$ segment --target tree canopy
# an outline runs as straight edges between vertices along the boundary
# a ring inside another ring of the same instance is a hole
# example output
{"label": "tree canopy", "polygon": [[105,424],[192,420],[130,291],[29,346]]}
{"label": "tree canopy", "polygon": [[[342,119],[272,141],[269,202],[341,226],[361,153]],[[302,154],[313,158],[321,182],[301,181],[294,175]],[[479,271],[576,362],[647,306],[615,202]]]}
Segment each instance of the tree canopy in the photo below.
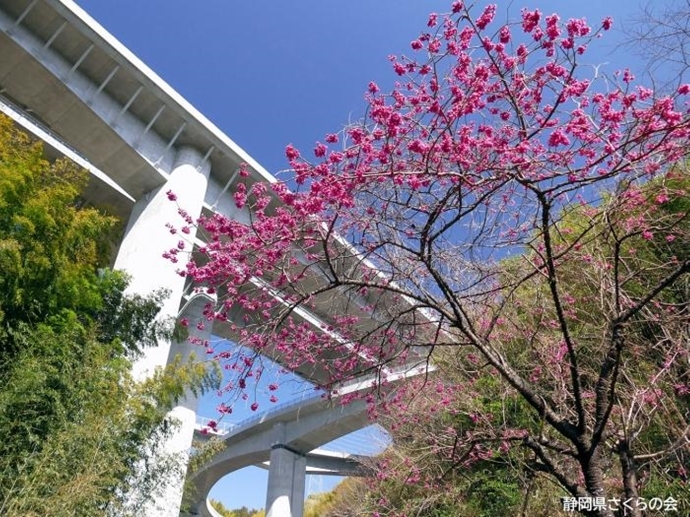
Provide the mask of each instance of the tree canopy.
{"label": "tree canopy", "polygon": [[[515,20],[499,21],[493,4],[478,12],[456,0],[446,15],[431,14],[423,32],[411,42],[411,55],[390,58],[398,83],[388,94],[370,82],[365,119],[317,142],[311,159],[290,145],[285,152],[295,176],[293,183],[240,183],[233,194],[237,208],[249,213],[249,225],[217,214],[197,220],[208,241],[188,263],[184,272],[200,287],[221,295],[207,313],[222,321],[243,310],[241,344],[252,351],[279,350],[289,365],[320,364],[333,384],[373,371],[384,386],[388,370],[416,361],[435,363],[442,374],[406,386],[376,405],[401,426],[433,419],[435,432],[424,435],[424,451],[435,461],[426,469],[408,459],[403,485],[421,489],[489,463],[517,468],[526,481],[516,487],[527,497],[531,478],[549,481],[581,514],[602,517],[643,514],[643,502],[657,496],[670,507],[687,488],[690,377],[688,339],[688,176],[684,161],[689,151],[688,84],[666,96],[638,83],[628,69],[608,77],[585,65],[588,47],[613,26],[610,17],[591,27],[584,19],[565,20],[525,8]],[[339,307],[317,325],[298,316],[316,305]],[[400,509],[382,502],[379,515],[400,515]],[[610,503],[629,500],[628,510]]]}
{"label": "tree canopy", "polygon": [[265,517],[265,512],[262,510],[251,509],[251,510],[244,506],[238,509],[231,510],[225,507],[222,502],[212,499],[211,504],[216,511],[223,517]]}

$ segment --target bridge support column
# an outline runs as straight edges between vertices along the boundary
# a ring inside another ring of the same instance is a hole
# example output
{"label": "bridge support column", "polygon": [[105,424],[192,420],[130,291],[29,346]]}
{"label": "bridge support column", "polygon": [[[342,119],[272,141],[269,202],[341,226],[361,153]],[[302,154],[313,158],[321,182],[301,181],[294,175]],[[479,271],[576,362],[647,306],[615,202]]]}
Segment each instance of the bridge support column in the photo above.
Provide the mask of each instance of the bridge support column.
{"label": "bridge support column", "polygon": [[306,457],[292,450],[281,444],[277,444],[272,447],[270,455],[270,460],[266,507],[267,517],[302,517],[304,508],[306,469]]}
{"label": "bridge support column", "polygon": [[[144,517],[178,517],[183,498],[185,478],[194,434],[198,404],[198,397],[188,391],[186,396],[168,413],[168,417],[174,420],[177,426],[174,432],[165,444],[164,453],[179,462],[181,470],[173,475],[162,499],[166,506],[162,511],[155,510],[148,513]],[[187,363],[192,355],[197,356],[205,353],[206,347],[193,344],[190,339],[200,343],[209,342],[212,332],[212,322],[206,322],[203,313],[206,304],[213,301],[210,297],[204,294],[196,294],[184,305],[179,314],[180,318],[184,317],[194,324],[189,327],[189,338],[181,341],[173,341],[169,355],[168,364],[179,359],[182,365]],[[196,322],[204,322],[204,327],[200,328],[196,326]]]}
{"label": "bridge support column", "polygon": [[[166,183],[137,202],[134,208],[114,265],[115,269],[125,270],[131,277],[128,291],[135,294],[146,295],[157,289],[164,288],[171,292],[158,315],[160,319],[178,318],[185,280],[175,271],[184,264],[177,265],[167,262],[162,257],[163,253],[178,246],[178,242],[184,241],[186,250],[192,249],[194,233],[171,235],[166,226],[166,222],[178,226],[184,223],[178,213],[178,206],[186,211],[191,218],[196,219],[201,213],[210,171],[210,163],[204,163],[201,154],[194,149],[183,147],[177,153],[172,170]],[[164,454],[175,454],[185,462],[191,444],[195,422],[196,400],[188,399],[170,413],[180,424],[164,448]],[[185,344],[177,344],[171,349],[171,343],[160,342],[158,347],[143,350],[143,356],[133,365],[133,375],[136,381],[142,381],[151,376],[157,368],[165,367],[170,357],[180,353],[186,358],[190,353]],[[142,517],[178,517],[181,503],[184,479],[184,475],[170,481],[170,485],[160,497],[150,503],[142,512]],[[177,204],[167,197],[170,190],[177,196]],[[204,308],[196,306],[192,310],[196,313]],[[210,328],[203,331],[210,337]],[[209,338],[199,335],[203,339]]]}
{"label": "bridge support column", "polygon": [[[160,313],[161,318],[177,317],[186,280],[176,273],[178,267],[162,258],[164,252],[177,247],[178,243],[186,236],[190,242],[194,235],[172,235],[165,226],[167,222],[179,226],[182,220],[178,212],[178,205],[194,219],[200,215],[207,187],[210,165],[202,162],[202,156],[196,150],[184,147],[178,151],[172,171],[166,183],[157,190],[149,193],[135,204],[114,265],[115,269],[124,270],[131,276],[128,292],[146,295],[157,289],[164,288],[170,291],[170,295],[165,301]],[[137,380],[142,380],[150,376],[156,368],[167,365],[170,348],[170,343],[162,343],[157,347],[144,350],[143,356],[134,364],[133,373]],[[177,204],[168,199],[167,191],[172,191],[177,197]],[[186,242],[186,250],[191,249],[191,244]]]}

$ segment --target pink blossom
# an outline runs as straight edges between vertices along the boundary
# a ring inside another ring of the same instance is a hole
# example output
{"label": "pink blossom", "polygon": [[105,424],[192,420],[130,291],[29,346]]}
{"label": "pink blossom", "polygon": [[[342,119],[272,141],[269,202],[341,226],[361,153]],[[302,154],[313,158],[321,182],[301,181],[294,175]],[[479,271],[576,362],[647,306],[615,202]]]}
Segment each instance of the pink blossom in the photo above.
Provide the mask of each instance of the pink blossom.
{"label": "pink blossom", "polygon": [[566,26],[568,34],[571,38],[585,36],[590,32],[590,28],[586,23],[585,19],[571,19],[567,22]]}
{"label": "pink blossom", "polygon": [[516,53],[521,62],[524,63],[528,53],[527,47],[523,44],[520,44],[517,49]]}
{"label": "pink blossom", "polygon": [[500,29],[499,34],[499,40],[502,44],[506,44],[510,42],[511,36],[511,32],[509,27],[508,26],[504,26]]}
{"label": "pink blossom", "polygon": [[289,144],[286,148],[285,152],[286,154],[287,159],[291,161],[298,159],[300,155],[299,151],[291,144]]}
{"label": "pink blossom", "polygon": [[[541,27],[536,27],[532,33],[533,38],[535,41],[539,41],[543,38],[544,33]],[[547,56],[552,58],[553,54],[553,44],[552,44],[548,42],[544,44],[547,49]]]}
{"label": "pink blossom", "polygon": [[314,153],[315,157],[320,158],[325,156],[327,150],[327,146],[319,142],[318,141],[314,149]]}
{"label": "pink blossom", "polygon": [[560,19],[557,14],[553,14],[546,17],[546,34],[550,41],[554,41],[560,36],[561,32],[559,23]]}
{"label": "pink blossom", "polygon": [[419,50],[423,48],[423,43],[418,39],[414,40],[413,40],[410,45],[413,50]]}
{"label": "pink blossom", "polygon": [[488,4],[485,8],[482,14],[476,21],[477,27],[481,30],[485,29],[488,25],[493,19],[495,15],[496,9],[496,4]]}
{"label": "pink blossom", "polygon": [[243,191],[237,190],[233,195],[234,200],[236,205],[238,209],[242,209],[245,206],[246,202],[246,193]]}
{"label": "pink blossom", "polygon": [[[674,385],[674,387],[677,395],[680,396],[690,395],[690,385],[687,385],[682,383],[678,383]],[[683,468],[683,475],[685,475],[685,471]]]}
{"label": "pink blossom", "polygon": [[171,201],[176,201],[177,199],[177,197],[172,190],[168,190],[166,193],[167,198]]}
{"label": "pink blossom", "polygon": [[570,141],[565,133],[565,131],[561,129],[558,129],[551,134],[548,140],[548,145],[552,147],[556,147],[561,145],[565,146],[570,145]]}
{"label": "pink blossom", "polygon": [[259,405],[257,402],[253,402],[250,407],[251,411],[256,411],[258,409]]}
{"label": "pink blossom", "polygon": [[522,28],[525,33],[531,33],[538,25],[540,20],[541,14],[540,10],[530,11],[526,10],[528,9],[522,9]]}
{"label": "pink blossom", "polygon": [[613,19],[609,16],[605,18],[604,18],[602,22],[602,28],[606,31],[607,31],[612,27],[613,23]]}

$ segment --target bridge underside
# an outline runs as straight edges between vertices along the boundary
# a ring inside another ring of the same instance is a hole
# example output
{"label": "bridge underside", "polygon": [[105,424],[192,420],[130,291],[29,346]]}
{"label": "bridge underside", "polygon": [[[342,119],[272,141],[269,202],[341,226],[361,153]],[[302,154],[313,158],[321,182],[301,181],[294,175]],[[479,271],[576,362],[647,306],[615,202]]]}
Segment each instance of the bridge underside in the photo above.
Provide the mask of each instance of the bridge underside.
{"label": "bridge underside", "polygon": [[[187,287],[172,265],[161,260],[161,253],[176,246],[178,240],[164,229],[166,223],[178,220],[177,207],[166,199],[165,193],[169,188],[178,193],[178,202],[193,217],[218,213],[242,222],[250,221],[248,210],[239,210],[230,195],[237,187],[239,164],[247,164],[250,175],[244,182],[276,182],[275,178],[171,88],[71,0],[0,0],[0,109],[46,144],[48,154],[67,156],[90,171],[90,183],[84,195],[86,203],[105,208],[128,222],[113,264],[132,276],[131,293],[146,294],[162,286],[173,293],[162,311],[162,317],[178,317],[182,309],[200,318],[204,300],[188,296]],[[356,403],[345,408],[275,415],[271,431],[248,430],[248,436],[235,436],[226,455],[217,457],[195,481],[205,494],[222,472],[271,460],[272,468],[292,451],[309,463],[308,453],[324,443],[366,425],[366,414]],[[294,314],[295,318],[319,327],[323,324],[334,324],[333,314],[359,316],[363,325],[376,325],[364,307],[373,304],[371,299],[354,300],[329,293],[313,300],[316,308]],[[191,350],[186,343],[166,343],[151,351],[135,366],[135,376],[142,378],[178,355],[188,355]],[[180,434],[171,442],[171,451],[187,451],[193,435],[196,401],[191,397],[172,412],[182,423]],[[298,365],[293,371],[313,384],[322,385],[329,380],[325,369],[313,364]],[[163,511],[151,510],[146,516],[177,517],[181,493],[167,494]],[[220,322],[204,331],[235,341],[238,330]],[[268,350],[269,358],[283,365],[281,354]],[[304,281],[316,285],[323,280],[316,273]],[[299,515],[299,508],[292,508],[293,515]],[[241,321],[244,315],[237,314],[234,320]]]}
{"label": "bridge underside", "polygon": [[[241,222],[250,222],[249,213],[236,207],[231,195],[239,181],[277,181],[271,175],[70,0],[0,0],[0,104],[18,123],[44,141],[52,153],[69,156],[91,172],[91,181],[83,197],[91,204],[104,208],[126,220],[132,220],[136,203],[150,198],[163,188],[167,189],[181,149],[192,149],[198,156],[193,162],[208,169],[201,198],[201,213],[208,215],[216,212]],[[294,319],[316,325],[335,325],[333,314],[358,316],[366,327],[370,314],[361,308],[373,303],[368,299],[354,301],[343,295],[325,293],[314,301],[315,309],[296,311]],[[328,373],[317,364],[291,365],[294,372],[317,385],[328,381]],[[238,327],[247,314],[235,314],[234,321],[227,324],[217,322],[213,334],[235,341],[238,337]],[[241,163],[248,163],[250,175],[247,179],[238,176]],[[264,354],[283,364],[282,354],[265,349]],[[315,274],[305,281],[315,286],[324,280]],[[164,247],[155,255],[156,267],[167,267],[160,257]],[[171,206],[168,222],[180,219]],[[163,225],[155,231],[166,232]]]}
{"label": "bridge underside", "polygon": [[304,498],[305,478],[311,469],[313,473],[337,475],[368,475],[369,471],[360,457],[318,451],[318,447],[369,425],[366,402],[360,401],[342,405],[317,397],[308,401],[295,403],[258,417],[224,435],[225,449],[211,457],[190,479],[195,489],[195,500],[189,502],[190,515],[213,516],[207,501],[208,494],[217,481],[228,473],[252,465],[263,466],[269,470],[269,478],[267,496],[267,515],[275,517],[301,517]]}

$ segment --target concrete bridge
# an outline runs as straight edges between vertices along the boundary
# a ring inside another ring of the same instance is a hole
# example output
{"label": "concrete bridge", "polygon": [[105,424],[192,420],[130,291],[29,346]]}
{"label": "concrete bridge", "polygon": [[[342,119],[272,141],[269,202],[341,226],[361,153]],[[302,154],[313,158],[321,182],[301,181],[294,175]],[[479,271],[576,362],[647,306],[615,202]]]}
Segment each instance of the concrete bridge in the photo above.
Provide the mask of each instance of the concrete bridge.
{"label": "concrete bridge", "polygon": [[[132,279],[130,292],[144,294],[165,286],[172,294],[161,311],[163,317],[201,318],[201,311],[209,300],[202,295],[188,296],[185,280],[160,258],[162,251],[176,247],[177,239],[164,230],[166,223],[178,220],[177,207],[166,198],[168,189],[177,193],[179,203],[192,218],[217,212],[239,221],[249,222],[249,211],[237,209],[229,193],[236,189],[240,164],[247,164],[250,176],[243,182],[276,182],[275,178],[153,72],[71,0],[0,0],[0,110],[29,132],[44,141],[47,154],[71,158],[90,172],[90,182],[84,196],[91,205],[106,206],[128,223],[113,265],[128,272]],[[224,470],[270,460],[270,471],[289,472],[298,463],[301,470],[310,452],[328,439],[364,425],[363,409],[358,405],[329,407],[317,403],[270,416],[271,425],[256,421],[256,427],[227,435],[228,452],[213,459],[193,480],[203,497]],[[333,323],[332,314],[347,314],[360,317],[364,327],[377,325],[365,308],[374,302],[366,297],[352,299],[343,294],[340,298],[325,294],[314,299],[314,310],[298,309],[292,317],[322,329]],[[148,350],[134,368],[135,377],[141,380],[179,355],[187,357],[192,351],[188,342],[166,343]],[[197,401],[190,397],[171,412],[182,423],[176,436],[168,443],[170,453],[187,454],[194,434]],[[182,478],[162,499],[146,511],[146,517],[176,517],[180,509]],[[318,363],[300,365],[292,371],[310,382],[321,386],[328,378]],[[212,334],[231,340],[238,338],[231,324],[216,324],[194,332],[196,337],[207,340]],[[303,488],[298,476],[289,496],[292,509],[277,510],[272,516],[300,515],[296,496]],[[271,490],[284,494],[288,488],[269,482],[269,500],[283,500],[280,494],[272,499]],[[315,271],[305,280],[319,285],[319,274]],[[282,356],[269,352],[270,358],[281,364]],[[250,281],[261,287],[261,278]]]}
{"label": "concrete bridge", "polygon": [[274,515],[302,516],[306,475],[312,473],[349,476],[367,474],[366,458],[348,454],[340,454],[318,449],[322,445],[370,424],[366,412],[366,405],[361,401],[343,405],[325,399],[318,395],[306,400],[301,400],[273,409],[268,413],[249,420],[225,433],[217,435],[225,442],[225,450],[214,455],[201,469],[191,475],[190,479],[195,489],[195,499],[189,502],[189,515],[210,517],[214,514],[207,499],[214,484],[228,473],[253,465],[269,469],[266,505],[267,511]]}
{"label": "concrete bridge", "polygon": [[[338,387],[337,396],[325,397],[322,393],[274,407],[269,411],[247,420],[218,434],[226,444],[224,450],[214,455],[197,471],[191,474],[189,479],[195,487],[195,499],[190,502],[190,515],[213,517],[213,512],[207,500],[209,492],[215,483],[226,474],[248,466],[268,463],[269,474],[266,503],[267,517],[291,516],[302,517],[305,494],[305,477],[309,472],[337,475],[369,475],[369,458],[350,454],[340,455],[329,454],[319,449],[323,445],[372,424],[367,413],[368,406],[364,400],[355,400],[344,405],[340,398],[370,388],[372,378],[366,378]],[[399,382],[416,375],[426,373],[426,366],[392,372],[386,380],[387,389],[392,391]]]}

